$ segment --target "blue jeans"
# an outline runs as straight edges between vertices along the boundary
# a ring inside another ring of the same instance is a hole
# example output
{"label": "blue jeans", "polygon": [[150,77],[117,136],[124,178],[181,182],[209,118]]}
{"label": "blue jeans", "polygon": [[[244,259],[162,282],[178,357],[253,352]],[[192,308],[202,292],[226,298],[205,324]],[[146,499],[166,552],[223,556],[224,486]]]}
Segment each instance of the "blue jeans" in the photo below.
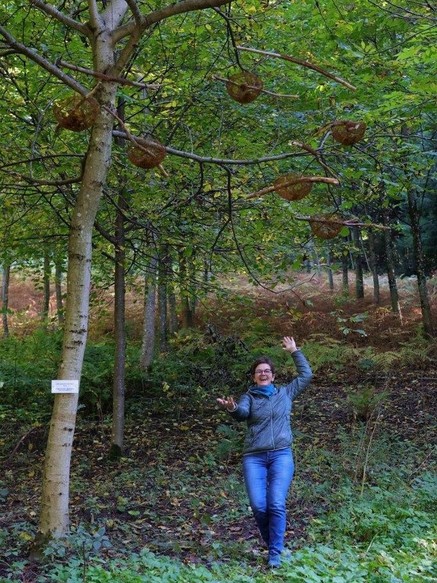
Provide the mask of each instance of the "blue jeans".
{"label": "blue jeans", "polygon": [[243,474],[251,508],[260,533],[269,550],[269,554],[273,555],[281,553],[283,549],[286,526],[286,498],[294,473],[294,463],[291,448],[276,450],[243,455]]}

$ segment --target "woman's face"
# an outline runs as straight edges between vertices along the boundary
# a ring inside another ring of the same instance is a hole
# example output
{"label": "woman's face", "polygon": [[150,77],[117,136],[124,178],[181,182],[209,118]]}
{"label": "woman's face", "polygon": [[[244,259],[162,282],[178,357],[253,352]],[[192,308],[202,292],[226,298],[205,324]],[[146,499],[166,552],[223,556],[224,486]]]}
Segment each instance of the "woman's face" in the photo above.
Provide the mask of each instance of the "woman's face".
{"label": "woman's face", "polygon": [[254,381],[257,386],[267,386],[271,384],[275,378],[270,367],[267,363],[262,363],[257,365],[254,375]]}

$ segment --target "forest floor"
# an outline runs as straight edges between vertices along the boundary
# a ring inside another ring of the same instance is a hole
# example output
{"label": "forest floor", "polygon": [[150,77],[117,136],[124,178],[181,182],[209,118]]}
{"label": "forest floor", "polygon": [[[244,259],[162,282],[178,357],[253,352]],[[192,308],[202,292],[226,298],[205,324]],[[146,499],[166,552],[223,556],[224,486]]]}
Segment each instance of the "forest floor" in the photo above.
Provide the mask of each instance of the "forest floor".
{"label": "forest floor", "polygon": [[[108,459],[111,430],[110,418],[88,419],[79,414],[71,471],[71,526],[79,537],[84,524],[95,525],[94,546],[106,557],[122,556],[126,551],[135,552],[145,547],[156,553],[176,557],[187,563],[208,563],[244,552],[248,561],[259,561],[261,545],[243,492],[239,448],[242,435],[215,406],[213,396],[206,393],[196,407],[191,403],[166,410],[149,401],[128,404],[124,457],[116,463]],[[258,299],[248,307],[254,319],[259,319],[279,336],[292,332],[297,338],[307,338],[309,334],[323,334],[328,338],[344,339],[345,335],[338,320],[338,309],[347,322],[357,313],[368,312],[365,326],[367,337],[353,331],[347,335],[349,341],[361,345],[368,342],[382,350],[392,350],[416,338],[420,315],[414,286],[408,281],[403,296],[404,317],[401,324],[391,313],[386,296],[381,306],[374,306],[371,299],[336,302],[322,284],[310,297],[307,286],[298,298],[295,292],[278,294],[243,286],[238,282],[238,296],[256,295]],[[305,542],[308,524],[325,510],[327,501],[323,495],[312,499],[305,495],[305,483],[322,483],[326,476],[318,475],[308,458],[317,451],[341,452],[340,436],[355,433],[360,424],[346,400],[351,383],[358,382],[355,369],[326,377],[316,375],[305,396],[296,402],[294,414],[297,456],[297,475],[289,500],[287,538],[297,548]],[[0,576],[5,575],[12,562],[24,562],[22,581],[36,581],[38,565],[25,563],[38,520],[44,452],[48,426],[37,424],[24,426],[13,419],[4,418],[0,426],[0,475],[0,527],[9,532],[9,539],[1,541]],[[372,422],[377,435],[425,446],[435,441],[437,372],[434,359],[415,368],[401,367],[384,378],[383,386],[388,395],[380,407],[378,418]],[[235,334],[240,320],[245,323],[244,304],[216,303],[203,305],[203,322],[217,327],[221,334]]]}

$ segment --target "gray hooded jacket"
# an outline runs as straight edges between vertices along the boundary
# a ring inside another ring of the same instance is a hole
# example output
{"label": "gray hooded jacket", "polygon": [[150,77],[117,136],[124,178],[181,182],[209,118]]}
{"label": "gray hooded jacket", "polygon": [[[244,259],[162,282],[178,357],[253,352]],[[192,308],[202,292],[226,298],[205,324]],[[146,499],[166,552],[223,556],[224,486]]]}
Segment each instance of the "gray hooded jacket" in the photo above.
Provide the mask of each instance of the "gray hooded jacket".
{"label": "gray hooded jacket", "polygon": [[270,397],[251,394],[251,388],[240,398],[236,409],[229,413],[235,420],[247,422],[247,432],[243,450],[243,454],[282,449],[290,446],[293,439],[290,420],[293,400],[310,384],[312,373],[309,363],[301,351],[297,350],[291,355],[296,365],[298,376],[285,386],[275,387],[275,393]]}

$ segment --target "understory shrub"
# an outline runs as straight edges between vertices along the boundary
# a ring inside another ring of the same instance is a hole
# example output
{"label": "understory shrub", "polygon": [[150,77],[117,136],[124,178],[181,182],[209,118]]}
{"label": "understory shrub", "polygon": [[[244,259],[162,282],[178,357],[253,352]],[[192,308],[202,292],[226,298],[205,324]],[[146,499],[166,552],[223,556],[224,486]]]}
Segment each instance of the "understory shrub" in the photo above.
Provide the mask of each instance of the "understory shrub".
{"label": "understory shrub", "polygon": [[[0,387],[2,394],[0,409],[0,416],[7,413],[17,419],[37,421],[49,419],[53,399],[51,393],[51,380],[56,378],[60,362],[62,346],[62,331],[37,329],[30,335],[21,337],[11,336],[0,341]],[[111,339],[104,342],[88,342],[85,352],[80,387],[80,407],[85,415],[101,415],[111,410],[115,343]],[[139,368],[139,351],[138,346],[132,345],[127,347],[126,362],[126,382],[128,390],[136,388],[143,383],[144,374]]]}
{"label": "understory shrub", "polygon": [[305,353],[309,361],[314,372],[323,372],[323,373],[341,370],[350,360],[357,357],[355,349],[323,334],[318,333],[310,335],[305,343]]}
{"label": "understory shrub", "polygon": [[156,357],[151,366],[148,375],[148,379],[159,390],[162,383],[166,381],[170,386],[177,385],[188,393],[194,385],[208,388],[218,384],[222,386],[240,383],[245,376],[244,363],[249,352],[248,348],[240,338],[232,336],[222,336],[211,327],[206,333],[192,329],[181,331],[170,342],[170,351]]}
{"label": "understory shrub", "polygon": [[176,407],[178,399],[185,399],[197,407],[205,400],[209,401],[224,394],[238,395],[246,391],[251,382],[250,367],[253,361],[261,355],[272,358],[277,368],[276,379],[278,383],[287,382],[295,373],[295,369],[288,353],[283,350],[276,336],[264,336],[262,343],[258,341],[251,344],[243,337],[221,335],[211,326],[206,333],[193,329],[182,331],[171,340],[169,351],[156,357],[145,376],[147,384],[147,396],[165,400],[166,407]]}
{"label": "understory shrub", "polygon": [[61,334],[57,332],[49,332],[43,329],[37,329],[31,335],[20,337],[11,336],[0,341],[0,381],[2,397],[1,408],[8,413],[9,418],[37,421],[44,418],[48,415],[51,401],[50,394],[50,382],[55,376],[59,361],[61,342]]}
{"label": "understory shrub", "polygon": [[367,421],[374,415],[380,405],[387,399],[389,392],[387,391],[378,391],[374,385],[367,383],[363,383],[351,390],[348,390],[347,395],[347,402],[355,419],[359,421]]}

